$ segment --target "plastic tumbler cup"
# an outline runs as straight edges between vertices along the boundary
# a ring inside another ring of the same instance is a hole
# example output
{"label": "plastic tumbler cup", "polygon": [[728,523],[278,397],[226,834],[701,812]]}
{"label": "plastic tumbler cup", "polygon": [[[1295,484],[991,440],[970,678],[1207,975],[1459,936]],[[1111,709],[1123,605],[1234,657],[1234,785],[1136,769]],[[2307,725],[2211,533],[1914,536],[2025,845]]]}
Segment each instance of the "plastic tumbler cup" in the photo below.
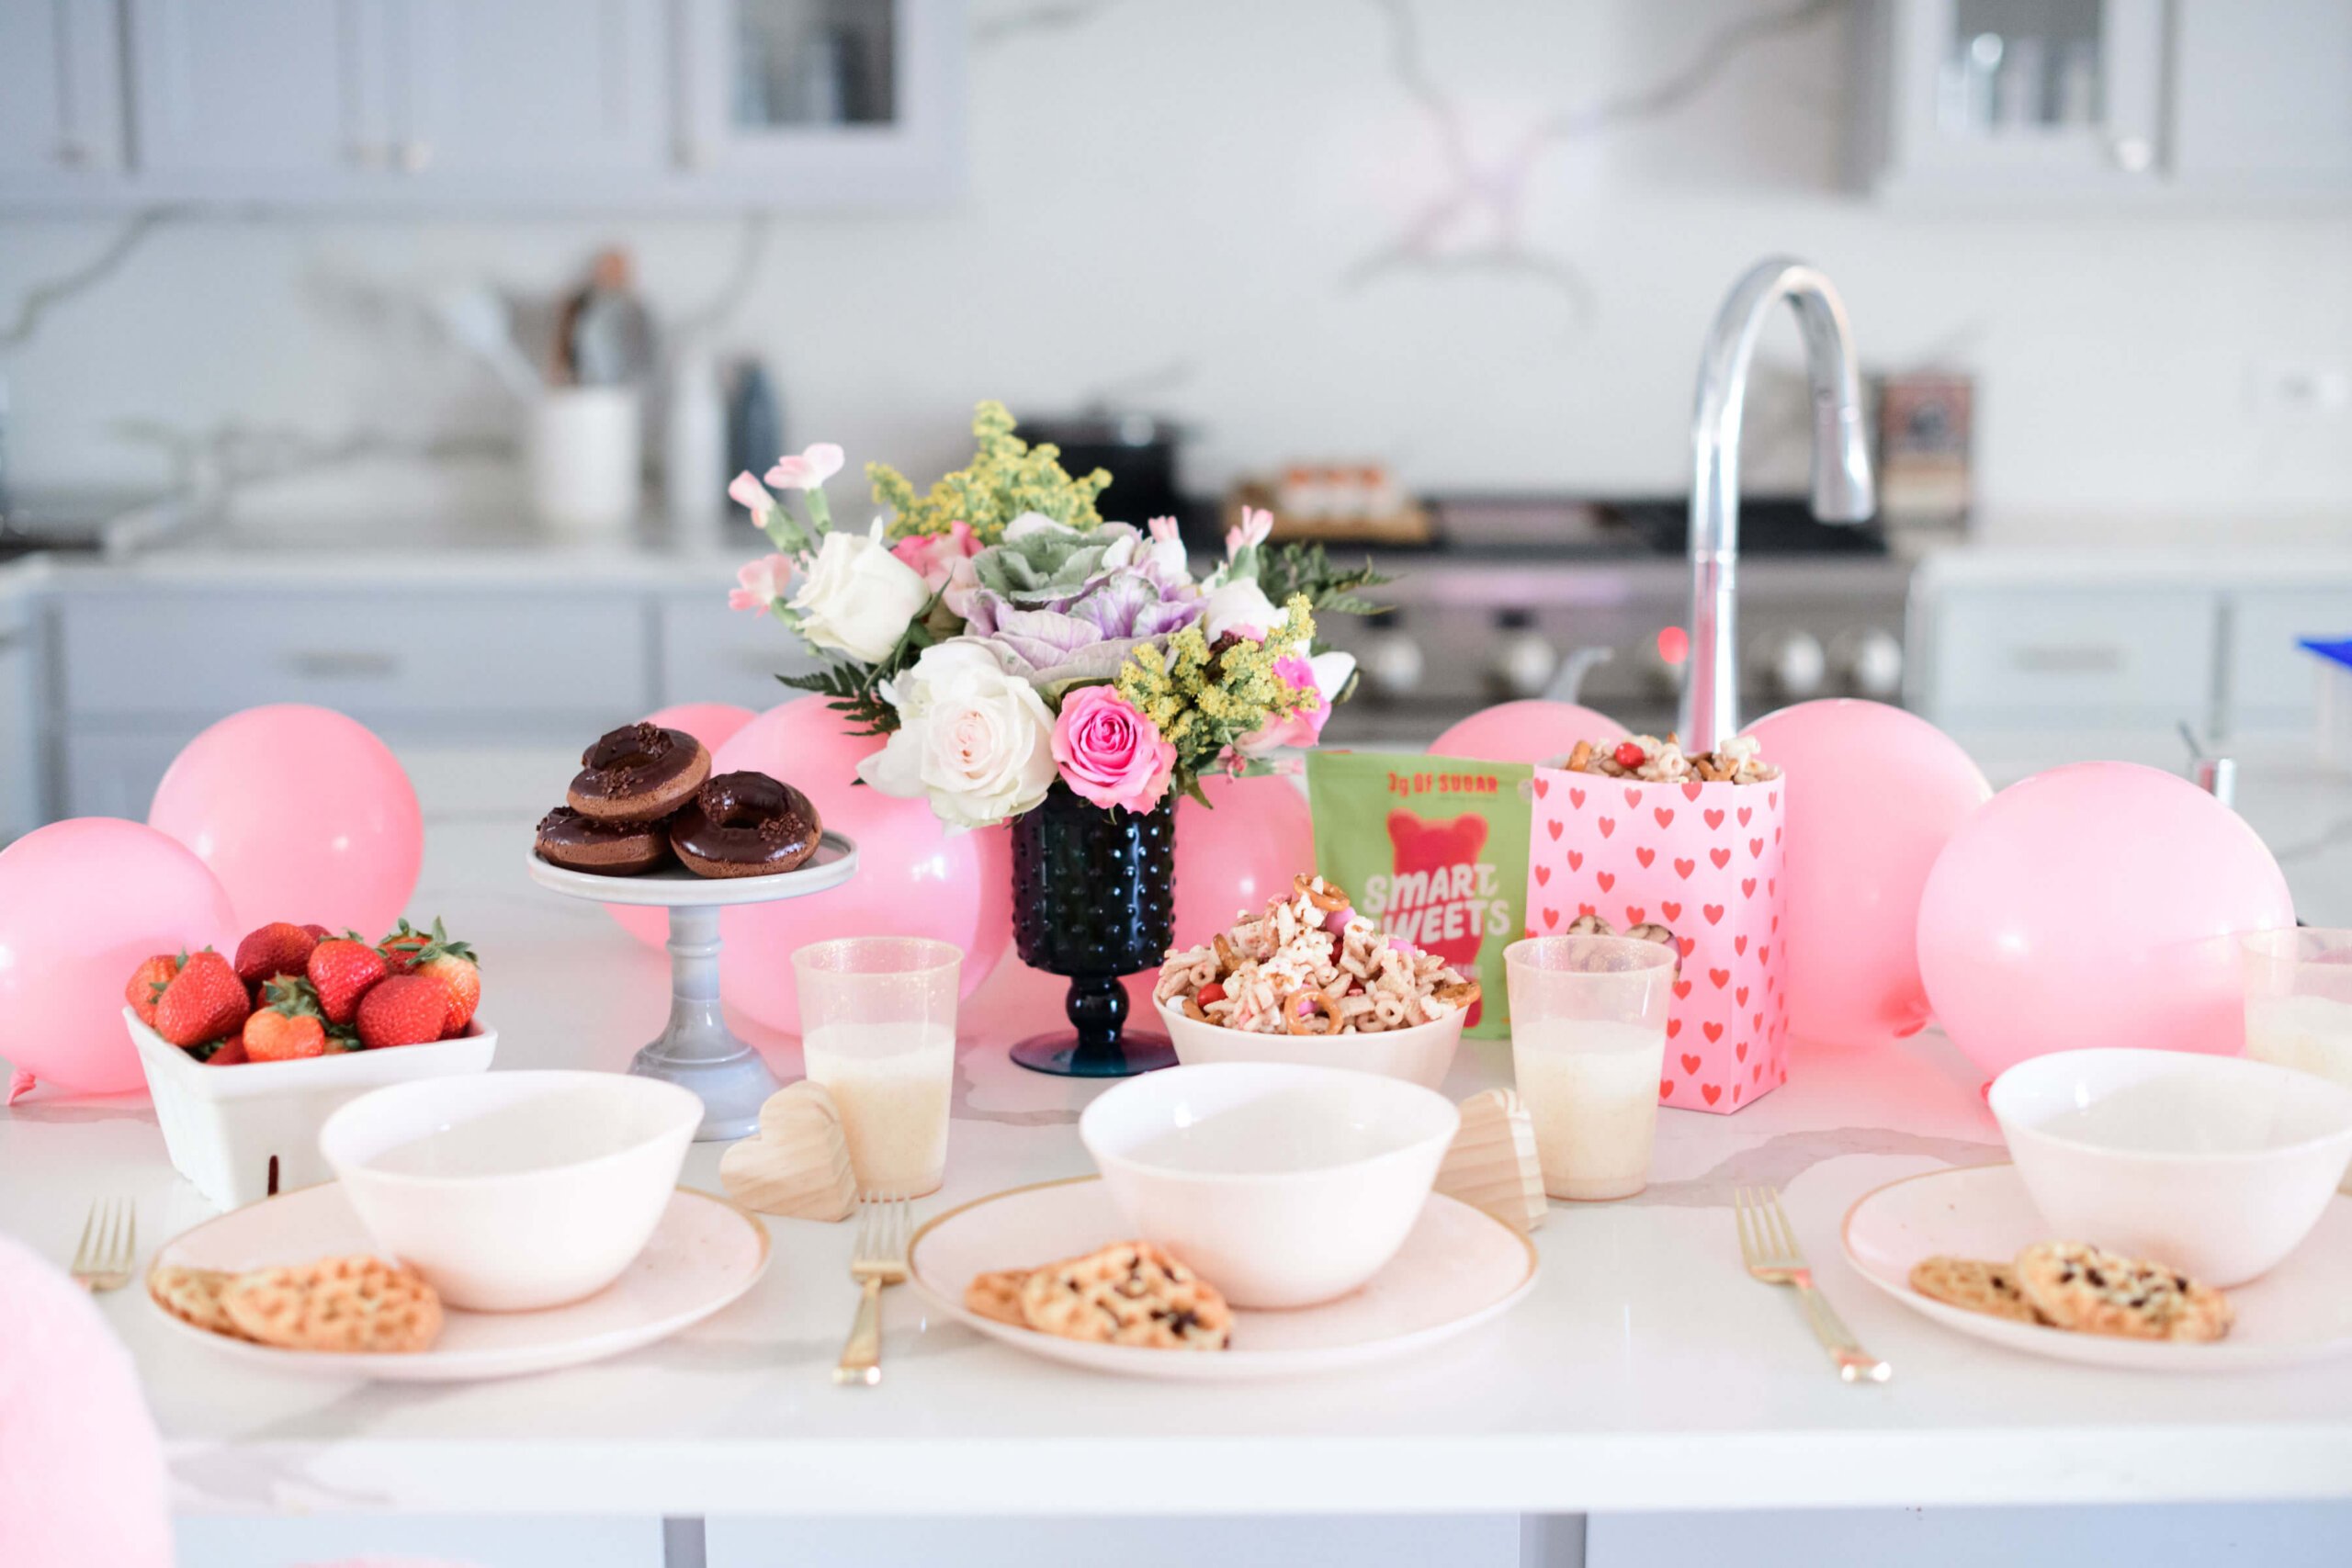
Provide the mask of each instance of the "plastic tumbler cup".
{"label": "plastic tumbler cup", "polygon": [[1553,936],[1516,942],[1505,951],[1517,1089],[1532,1117],[1546,1192],[1554,1198],[1594,1201],[1632,1196],[1645,1187],[1652,1156],[1676,952],[1663,944],[1619,937]]}
{"label": "plastic tumbler cup", "polygon": [[[2261,1061],[2310,1073],[2352,1088],[2352,929],[2283,928],[2244,934],[2240,939],[2245,983],[2246,1055]],[[2342,1190],[2352,1193],[2352,1173],[2348,1173]]]}
{"label": "plastic tumbler cup", "polygon": [[841,1114],[853,1168],[861,1193],[899,1197],[921,1196],[937,1190],[944,1178],[954,1067],[960,950],[948,943],[926,939],[879,936],[840,939],[804,946],[794,953],[806,1077],[827,1089]]}

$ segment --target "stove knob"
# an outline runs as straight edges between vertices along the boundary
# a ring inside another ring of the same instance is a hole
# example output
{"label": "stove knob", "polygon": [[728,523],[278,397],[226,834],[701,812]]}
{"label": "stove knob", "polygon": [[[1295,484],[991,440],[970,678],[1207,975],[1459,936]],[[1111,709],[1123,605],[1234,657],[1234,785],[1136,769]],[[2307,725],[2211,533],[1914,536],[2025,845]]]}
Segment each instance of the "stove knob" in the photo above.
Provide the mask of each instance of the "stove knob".
{"label": "stove knob", "polygon": [[1811,697],[1822,691],[1827,673],[1828,660],[1821,642],[1807,632],[1785,633],[1766,646],[1763,673],[1778,697],[1799,701]]}
{"label": "stove knob", "polygon": [[1380,699],[1396,699],[1409,696],[1420,686],[1427,661],[1423,650],[1409,634],[1400,630],[1385,628],[1371,634],[1363,644],[1359,665],[1367,690],[1365,694]]}
{"label": "stove knob", "polygon": [[1492,682],[1510,698],[1523,699],[1540,697],[1549,689],[1560,663],[1560,652],[1547,637],[1533,628],[1525,612],[1509,612],[1498,620],[1498,637],[1488,670]]}
{"label": "stove knob", "polygon": [[1851,688],[1862,696],[1892,703],[1899,698],[1903,682],[1905,658],[1902,643],[1895,635],[1880,627],[1849,634],[1839,640],[1838,661]]}

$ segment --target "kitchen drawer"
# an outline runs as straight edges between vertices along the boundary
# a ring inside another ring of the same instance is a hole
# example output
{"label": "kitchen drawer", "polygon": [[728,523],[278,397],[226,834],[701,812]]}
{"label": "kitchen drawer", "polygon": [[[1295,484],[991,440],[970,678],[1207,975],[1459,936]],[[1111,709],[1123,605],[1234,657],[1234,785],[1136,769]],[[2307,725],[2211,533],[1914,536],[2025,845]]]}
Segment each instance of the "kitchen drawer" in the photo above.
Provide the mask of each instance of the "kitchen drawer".
{"label": "kitchen drawer", "polygon": [[772,616],[729,610],[722,593],[702,592],[665,597],[660,606],[661,706],[687,702],[726,702],[761,712],[800,694],[775,679],[779,673],[806,671],[817,668],[818,661],[797,637]]}
{"label": "kitchen drawer", "polygon": [[2220,595],[2194,589],[1967,590],[1939,594],[1921,616],[1927,656],[1920,705],[1931,719],[1945,726],[1982,724],[2024,727],[2188,721],[2202,728],[2211,722]]}
{"label": "kitchen drawer", "polygon": [[413,594],[376,592],[300,596],[226,589],[68,596],[60,604],[62,688],[67,713],[76,718],[170,714],[214,716],[267,702],[304,702],[343,710],[366,722],[421,715],[484,718],[510,714],[575,728],[647,710],[650,690],[646,601],[626,593],[571,595],[479,593]]}
{"label": "kitchen drawer", "polygon": [[2231,733],[2305,728],[2314,723],[2321,660],[2299,646],[2300,638],[2339,638],[2352,635],[2352,589],[2329,590],[2250,590],[2232,595],[2226,643],[2226,717]]}

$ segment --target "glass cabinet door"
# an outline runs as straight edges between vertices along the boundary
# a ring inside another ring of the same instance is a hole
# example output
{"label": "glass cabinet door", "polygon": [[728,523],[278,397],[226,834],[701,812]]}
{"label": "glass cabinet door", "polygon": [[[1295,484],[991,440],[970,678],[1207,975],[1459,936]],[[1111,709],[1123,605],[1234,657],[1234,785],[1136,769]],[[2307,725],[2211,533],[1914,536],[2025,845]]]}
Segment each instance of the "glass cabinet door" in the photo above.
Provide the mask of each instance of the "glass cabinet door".
{"label": "glass cabinet door", "polygon": [[1892,163],[1899,177],[1923,175],[1946,186],[1981,181],[1989,187],[2130,183],[2161,173],[2165,45],[2164,0],[1894,0],[1891,61],[1898,80],[1890,133]]}
{"label": "glass cabinet door", "polygon": [[962,8],[955,0],[682,0],[678,158],[687,169],[733,170],[772,176],[780,200],[813,197],[879,204],[952,192],[960,163]]}

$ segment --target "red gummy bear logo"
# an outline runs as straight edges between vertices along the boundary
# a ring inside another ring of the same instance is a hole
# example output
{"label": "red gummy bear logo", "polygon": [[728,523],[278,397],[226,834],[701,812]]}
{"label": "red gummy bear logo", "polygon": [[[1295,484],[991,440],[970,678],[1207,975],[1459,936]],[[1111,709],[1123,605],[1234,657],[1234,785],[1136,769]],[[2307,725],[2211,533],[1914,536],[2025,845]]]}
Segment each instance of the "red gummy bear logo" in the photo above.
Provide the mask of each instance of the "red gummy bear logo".
{"label": "red gummy bear logo", "polygon": [[[1464,974],[1476,976],[1479,952],[1486,940],[1482,929],[1446,940],[1424,940],[1418,923],[1400,919],[1424,908],[1451,902],[1451,894],[1435,891],[1441,887],[1451,888],[1456,868],[1467,868],[1472,878],[1490,825],[1483,816],[1469,813],[1447,822],[1427,822],[1406,810],[1395,809],[1386,818],[1393,852],[1393,871],[1399,883],[1412,874],[1426,874],[1432,890],[1428,899],[1401,908],[1393,902],[1385,918],[1389,930],[1401,931],[1418,946],[1440,955]],[[1473,1004],[1464,1027],[1476,1026],[1483,1008],[1483,1002]]]}

